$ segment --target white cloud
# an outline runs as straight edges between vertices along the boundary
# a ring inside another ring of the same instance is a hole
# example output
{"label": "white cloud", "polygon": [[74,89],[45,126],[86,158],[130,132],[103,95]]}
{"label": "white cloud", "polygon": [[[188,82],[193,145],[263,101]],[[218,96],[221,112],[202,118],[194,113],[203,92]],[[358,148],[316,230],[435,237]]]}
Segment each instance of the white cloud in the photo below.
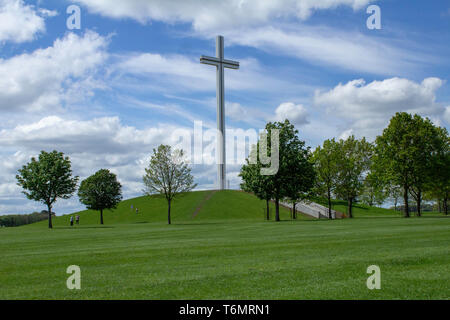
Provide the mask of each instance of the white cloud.
{"label": "white cloud", "polygon": [[[140,53],[121,56],[118,63],[113,68],[116,72],[117,81],[116,85],[122,87],[141,87],[145,81],[145,90],[153,89],[159,91],[172,93],[178,91],[208,91],[215,92],[216,88],[215,79],[215,68],[204,64],[200,64],[199,57],[191,57],[180,55],[163,55],[155,53]],[[263,67],[254,59],[240,59],[240,70],[226,70],[225,74],[226,90],[252,91],[277,92],[283,91],[298,92],[305,89],[307,86],[297,84],[293,84],[283,79],[278,79],[271,74],[267,74]],[[123,79],[130,76],[139,78],[134,81],[124,81]]]}
{"label": "white cloud", "polygon": [[450,106],[448,106],[445,108],[444,117],[444,118],[448,125],[450,125]]}
{"label": "white cloud", "polygon": [[230,102],[232,103],[227,103],[225,108],[226,114],[226,116],[231,118],[232,120],[239,121],[244,120],[248,115],[248,113],[246,109],[240,104],[235,102]]}
{"label": "white cloud", "polygon": [[299,104],[295,104],[291,102],[286,102],[281,104],[276,108],[275,113],[275,121],[283,122],[286,118],[293,124],[297,126],[303,125],[308,123],[307,116],[308,118],[308,113],[306,109],[303,105]]}
{"label": "white cloud", "polygon": [[444,109],[442,105],[436,102],[436,91],[442,86],[443,82],[440,78],[426,78],[420,84],[407,79],[397,78],[392,78],[381,81],[374,81],[368,84],[362,79],[351,81],[345,84],[340,84],[331,90],[326,92],[316,91],[314,101],[316,105],[326,108],[327,112],[336,117],[343,119],[347,125],[342,131],[352,130],[358,135],[364,135],[369,138],[373,138],[377,135],[381,133],[382,129],[387,125],[390,118],[397,112],[403,112],[415,113],[437,119],[444,117]]}
{"label": "white cloud", "polygon": [[369,37],[358,32],[346,32],[323,26],[319,27],[312,27],[304,24],[280,25],[274,24],[269,26],[250,28],[238,28],[228,29],[222,32],[228,40],[235,44],[253,47],[264,50],[273,55],[280,55],[289,56],[307,61],[313,64],[331,67],[339,67],[340,69],[384,75],[395,75],[411,71],[416,68],[417,64],[431,63],[437,59],[421,53],[416,50],[410,51],[399,47],[382,38],[376,37]]}
{"label": "white cloud", "polygon": [[[212,1],[204,0],[155,1],[131,0],[118,3],[111,0],[78,0],[94,12],[114,18],[132,18],[143,23],[154,20],[170,23],[192,23],[194,36],[211,39],[220,33],[226,37],[226,45],[234,44],[253,47],[277,55],[290,56],[313,64],[353,71],[392,76],[397,75],[407,76],[420,65],[433,63],[437,61],[436,57],[420,52],[415,48],[409,49],[409,44],[403,39],[390,40],[379,36],[367,36],[360,32],[345,31],[323,26],[311,26],[303,22],[316,10],[333,9],[339,6],[346,6],[355,9],[360,9],[374,1],[370,0],[249,0]],[[168,70],[176,69],[177,65],[169,65]],[[196,85],[199,79],[191,75]],[[158,59],[157,55],[148,58]]]}
{"label": "white cloud", "polygon": [[129,0],[125,1],[103,0],[76,0],[88,7],[91,12],[114,18],[130,18],[145,23],[153,20],[171,23],[179,22],[184,23],[191,23],[194,29],[198,31],[203,31],[218,27],[225,28],[230,26],[257,25],[279,18],[294,18],[305,20],[316,10],[332,9],[341,6],[349,6],[355,10],[360,9],[374,0],[275,0],[236,0],[222,1],[200,0],[151,0]]}
{"label": "white cloud", "polygon": [[0,0],[0,41],[9,41],[19,43],[33,40],[37,33],[45,32],[45,23],[44,18],[56,15],[56,12],[45,9],[36,10],[34,6],[25,4],[23,0]]}
{"label": "white cloud", "polygon": [[60,107],[63,102],[80,98],[85,94],[89,94],[91,89],[101,86],[92,77],[95,71],[105,60],[107,56],[105,49],[107,45],[107,40],[96,33],[87,31],[84,36],[79,36],[73,33],[68,33],[64,38],[55,40],[53,46],[43,49],[39,49],[31,53],[26,53],[7,59],[0,59],[0,74],[9,76],[0,78],[0,110],[5,111],[21,110],[34,111],[41,111],[45,109]]}
{"label": "white cloud", "polygon": [[[20,167],[29,161],[32,156],[37,156],[41,150],[51,151],[55,149],[64,153],[70,157],[75,175],[85,178],[101,168],[108,168],[117,174],[124,187],[124,196],[129,197],[141,194],[142,185],[140,184],[145,167],[153,148],[162,143],[174,145],[177,137],[171,134],[181,127],[162,125],[141,130],[131,126],[123,125],[117,117],[107,117],[88,120],[79,120],[65,119],[55,116],[48,116],[36,122],[0,130],[0,146],[3,151],[11,149],[15,150],[14,154],[0,153],[0,199],[13,201],[7,207],[3,213],[25,208],[25,212],[30,211],[30,207],[21,205],[28,203],[20,194],[20,188],[16,187],[15,175]],[[61,201],[60,211],[72,210],[77,204],[73,202]],[[39,209],[40,205],[36,202],[33,208]],[[82,208],[78,203],[78,209]]]}

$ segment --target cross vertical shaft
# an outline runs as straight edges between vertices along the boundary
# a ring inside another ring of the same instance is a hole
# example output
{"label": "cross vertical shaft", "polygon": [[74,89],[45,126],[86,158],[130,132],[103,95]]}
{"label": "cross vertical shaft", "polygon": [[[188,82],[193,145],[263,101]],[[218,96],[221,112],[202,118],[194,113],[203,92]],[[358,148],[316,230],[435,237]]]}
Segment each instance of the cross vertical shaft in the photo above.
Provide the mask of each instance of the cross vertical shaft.
{"label": "cross vertical shaft", "polygon": [[223,36],[217,36],[216,41],[216,57],[201,56],[200,61],[202,63],[216,66],[216,81],[217,89],[216,87],[217,105],[217,128],[218,132],[217,141],[217,155],[216,159],[218,160],[218,190],[224,190],[226,185],[226,164],[225,123],[225,109],[224,68],[239,69],[239,62],[224,59],[224,40]]}
{"label": "cross vertical shaft", "polygon": [[[224,96],[224,68],[222,63],[217,67],[216,75],[217,79],[217,87],[216,91],[217,101],[217,128],[218,132],[217,143],[217,152],[219,153],[218,157],[219,161],[218,166],[218,188],[221,190],[225,189],[226,173],[226,156],[225,133],[225,114],[224,105],[225,101]],[[224,58],[224,40],[222,36],[218,36],[216,39],[216,56],[221,62]]]}

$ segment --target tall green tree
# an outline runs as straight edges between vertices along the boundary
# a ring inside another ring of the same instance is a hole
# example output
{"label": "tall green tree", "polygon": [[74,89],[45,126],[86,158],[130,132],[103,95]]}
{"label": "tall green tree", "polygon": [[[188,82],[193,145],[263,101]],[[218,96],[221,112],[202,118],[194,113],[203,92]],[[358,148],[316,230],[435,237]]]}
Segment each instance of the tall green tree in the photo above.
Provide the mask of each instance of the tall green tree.
{"label": "tall green tree", "polygon": [[[267,123],[265,128],[267,133],[267,149],[268,157],[272,157],[272,149],[278,151],[277,168],[270,174],[266,175],[266,178],[259,181],[266,181],[271,189],[270,195],[275,202],[275,220],[280,222],[279,207],[279,203],[282,199],[291,197],[295,198],[302,193],[308,192],[313,187],[312,177],[314,177],[314,171],[309,159],[309,148],[305,146],[305,142],[300,140],[298,136],[298,131],[287,119],[283,122],[271,122]],[[263,164],[259,158],[257,159],[258,165],[253,168],[262,169],[266,169],[274,164]],[[246,180],[246,174],[242,175],[244,186],[252,184],[251,180]],[[257,151],[261,146],[261,138],[257,144]],[[256,175],[261,175],[261,170],[256,170]]]}
{"label": "tall green tree", "polygon": [[415,152],[415,156],[412,167],[413,169],[412,180],[412,184],[410,189],[410,193],[416,202],[417,208],[417,215],[421,217],[421,211],[423,192],[426,191],[426,187],[433,177],[433,162],[440,146],[441,141],[440,140],[438,129],[428,118],[423,118],[418,115],[413,115],[413,124],[415,128],[413,136],[413,140],[411,144],[416,147],[418,152]]}
{"label": "tall green tree", "polygon": [[173,150],[169,145],[160,145],[158,148],[153,150],[153,154],[151,157],[149,167],[145,169],[146,174],[144,175],[143,180],[145,187],[144,191],[147,195],[160,194],[164,196],[168,203],[168,224],[171,224],[171,205],[174,198],[181,193],[190,191],[197,186],[194,182],[194,178],[191,174],[191,169],[184,159],[184,152],[181,150]]}
{"label": "tall green tree", "polygon": [[315,184],[316,174],[313,164],[311,160],[312,154],[309,147],[304,147],[304,141],[302,146],[301,144],[295,153],[293,153],[291,159],[291,168],[290,177],[287,177],[287,183],[285,186],[285,195],[292,204],[292,218],[297,220],[296,204],[300,201],[311,197],[313,188]]}
{"label": "tall green tree", "polygon": [[404,210],[404,217],[409,217],[409,195],[412,194],[416,201],[420,216],[420,207],[422,199],[422,194],[433,175],[433,156],[436,152],[439,144],[439,139],[437,139],[437,130],[433,125],[429,119],[424,119],[418,115],[412,115],[405,112],[397,113],[390,121],[388,126],[376,140],[376,156],[374,160],[379,168],[384,180],[391,184],[402,188],[403,192]]}
{"label": "tall green tree", "polygon": [[436,130],[437,144],[436,149],[432,157],[431,171],[430,178],[425,186],[426,192],[437,200],[438,204],[442,203],[444,213],[448,216],[448,201],[450,189],[450,138],[447,130],[441,127],[437,127]]}
{"label": "tall green tree", "polygon": [[337,143],[334,138],[333,139],[324,141],[323,146],[319,146],[315,149],[313,153],[312,160],[316,173],[316,177],[315,192],[321,196],[326,196],[328,203],[328,216],[330,220],[332,217],[332,201],[332,194],[334,190],[337,176],[337,168],[336,164],[338,153]]}
{"label": "tall green tree", "polygon": [[[266,204],[266,220],[270,220],[270,202],[273,197],[273,186],[271,185],[271,181],[270,176],[261,174],[261,169],[262,167],[261,162],[253,163],[255,164],[249,162],[249,159],[246,159],[246,164],[243,165],[239,174],[242,180],[241,186],[241,190],[255,194],[260,200],[265,200]],[[256,159],[258,150],[256,145],[252,147],[251,152],[255,154],[252,156]]]}
{"label": "tall green tree", "polygon": [[53,151],[49,153],[42,151],[37,159],[33,157],[30,162],[22,167],[16,176],[18,183],[24,190],[23,192],[28,199],[41,202],[47,205],[48,210],[48,226],[52,229],[52,207],[58,198],[64,199],[68,199],[72,196],[76,189],[78,177],[72,177],[71,163],[69,157],[65,157],[62,152]]}
{"label": "tall green tree", "polygon": [[79,201],[84,204],[88,209],[100,211],[100,222],[103,226],[103,210],[116,208],[122,199],[121,185],[115,174],[106,169],[102,169],[81,182],[78,192]]}
{"label": "tall green tree", "polygon": [[353,203],[358,196],[363,192],[363,181],[365,173],[369,170],[373,151],[373,146],[363,138],[361,140],[357,140],[354,136],[351,136],[345,140],[341,139],[338,143],[338,149],[336,163],[337,168],[336,191],[336,195],[348,201],[348,214],[349,218],[353,217],[352,211]]}

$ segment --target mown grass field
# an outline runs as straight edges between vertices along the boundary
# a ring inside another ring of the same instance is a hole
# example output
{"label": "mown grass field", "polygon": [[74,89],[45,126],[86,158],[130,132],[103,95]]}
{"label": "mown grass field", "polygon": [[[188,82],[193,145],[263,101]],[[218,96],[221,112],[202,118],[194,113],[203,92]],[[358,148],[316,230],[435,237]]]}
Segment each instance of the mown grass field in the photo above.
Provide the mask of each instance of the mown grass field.
{"label": "mown grass field", "polygon": [[[45,221],[24,227],[0,229],[0,299],[450,299],[450,218],[438,215],[428,215],[421,218],[403,219],[397,213],[371,208],[355,208],[355,218],[331,221],[310,219],[302,216],[298,221],[289,221],[289,210],[282,209],[282,222],[263,221],[264,202],[242,192],[225,191],[221,192],[196,192],[185,195],[173,204],[173,226],[166,225],[166,207],[162,198],[139,198],[125,201],[114,211],[105,213],[105,225],[100,227],[98,212],[80,212],[81,226],[68,227],[68,216],[56,217],[54,230],[47,230]],[[81,266],[81,290],[67,290],[66,285],[66,268],[73,264]],[[366,268],[374,264],[381,268],[381,290],[368,290]],[[131,205],[140,209],[137,215]]]}

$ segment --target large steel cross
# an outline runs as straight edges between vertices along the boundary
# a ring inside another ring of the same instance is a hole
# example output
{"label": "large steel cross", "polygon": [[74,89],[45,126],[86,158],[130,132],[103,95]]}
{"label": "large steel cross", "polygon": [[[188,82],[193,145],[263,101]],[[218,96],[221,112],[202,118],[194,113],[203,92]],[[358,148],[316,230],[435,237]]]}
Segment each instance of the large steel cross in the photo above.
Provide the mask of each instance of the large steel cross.
{"label": "large steel cross", "polygon": [[201,63],[216,66],[217,84],[217,128],[219,133],[217,139],[217,149],[218,157],[215,158],[219,160],[218,167],[218,186],[219,190],[225,189],[226,173],[225,131],[225,113],[224,106],[225,108],[224,89],[224,68],[239,69],[239,62],[224,59],[224,40],[223,36],[217,36],[216,41],[216,57],[201,56],[200,61]]}

